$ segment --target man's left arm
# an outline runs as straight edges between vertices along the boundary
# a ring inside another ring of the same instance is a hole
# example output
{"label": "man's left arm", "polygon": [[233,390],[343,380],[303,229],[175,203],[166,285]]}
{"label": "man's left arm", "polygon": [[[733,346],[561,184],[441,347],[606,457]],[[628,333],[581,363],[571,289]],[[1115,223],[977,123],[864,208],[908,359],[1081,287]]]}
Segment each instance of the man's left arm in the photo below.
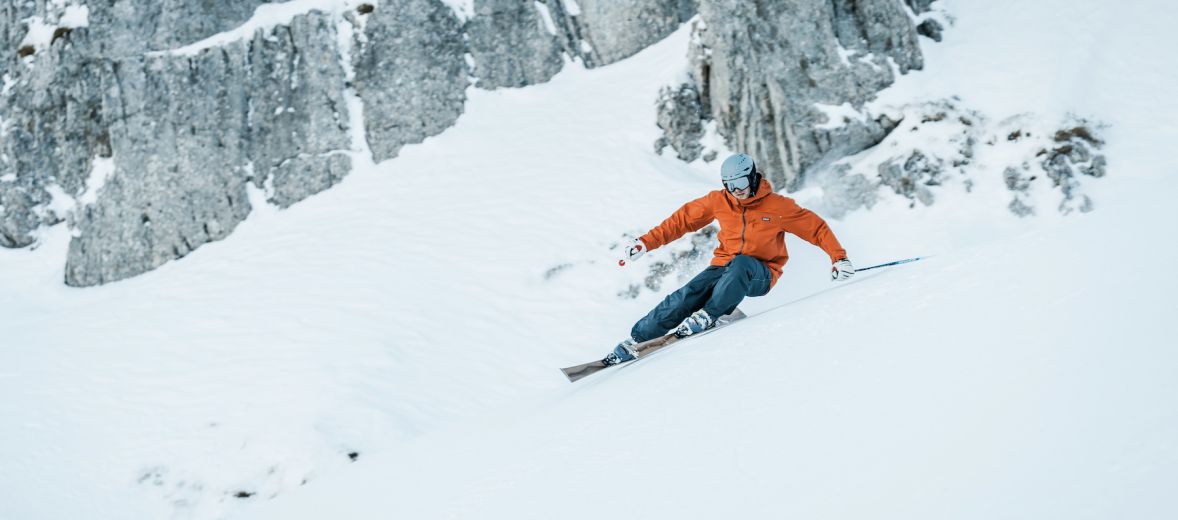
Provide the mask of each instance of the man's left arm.
{"label": "man's left arm", "polygon": [[855,271],[847,256],[846,251],[841,245],[830,228],[824,220],[812,211],[801,207],[791,199],[786,198],[788,206],[787,213],[784,217],[784,230],[795,235],[820,248],[827,253],[832,262],[832,279],[838,281],[849,279]]}

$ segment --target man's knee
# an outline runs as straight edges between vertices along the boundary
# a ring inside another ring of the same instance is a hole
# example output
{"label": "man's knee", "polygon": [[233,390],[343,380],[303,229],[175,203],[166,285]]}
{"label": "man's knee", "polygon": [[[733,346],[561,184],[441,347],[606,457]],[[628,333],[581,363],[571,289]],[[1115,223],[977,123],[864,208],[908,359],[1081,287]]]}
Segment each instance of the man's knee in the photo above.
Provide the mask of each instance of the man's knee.
{"label": "man's knee", "polygon": [[736,255],[727,267],[731,270],[738,270],[744,273],[751,275],[764,266],[760,261],[753,257],[745,255]]}

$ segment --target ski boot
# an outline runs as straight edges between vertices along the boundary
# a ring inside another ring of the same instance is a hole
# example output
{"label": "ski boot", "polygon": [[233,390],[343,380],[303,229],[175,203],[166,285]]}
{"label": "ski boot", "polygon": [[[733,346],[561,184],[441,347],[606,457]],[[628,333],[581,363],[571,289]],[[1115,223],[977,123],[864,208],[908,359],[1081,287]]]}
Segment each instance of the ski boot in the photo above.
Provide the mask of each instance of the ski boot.
{"label": "ski boot", "polygon": [[675,330],[675,335],[682,338],[714,328],[716,324],[714,319],[704,310],[700,309],[684,320]]}
{"label": "ski boot", "polygon": [[608,366],[614,365],[633,360],[637,358],[638,354],[634,348],[638,343],[632,338],[627,338],[616,346],[614,350],[602,359],[602,363]]}

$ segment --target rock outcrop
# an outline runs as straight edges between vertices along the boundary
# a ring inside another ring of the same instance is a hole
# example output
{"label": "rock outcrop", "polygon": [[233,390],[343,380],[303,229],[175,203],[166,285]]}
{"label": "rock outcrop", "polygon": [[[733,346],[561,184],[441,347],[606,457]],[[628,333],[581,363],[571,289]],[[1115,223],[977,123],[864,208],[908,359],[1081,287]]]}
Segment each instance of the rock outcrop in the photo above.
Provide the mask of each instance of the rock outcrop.
{"label": "rock outcrop", "polygon": [[517,87],[546,81],[562,68],[566,57],[579,60],[587,67],[595,67],[615,62],[633,55],[649,45],[662,39],[696,14],[698,0],[474,0],[474,15],[465,27],[478,86],[484,88]]}
{"label": "rock outcrop", "polygon": [[523,2],[516,0],[475,0],[475,16],[467,23],[466,30],[469,40],[469,49],[474,64],[472,73],[477,79],[477,86],[483,88],[517,87],[546,82],[564,66],[563,49],[551,11],[545,4],[538,2]]}
{"label": "rock outcrop", "polygon": [[1104,144],[1103,140],[1097,137],[1087,121],[1079,120],[1072,126],[1058,130],[1053,134],[1051,145],[1041,150],[1037,156],[1042,158],[1040,164],[1047,176],[1064,196],[1057,209],[1064,214],[1074,211],[1087,212],[1093,210],[1093,202],[1088,196],[1082,193],[1080,180],[1083,176],[1098,178],[1105,176],[1107,165],[1107,161],[1104,155],[1099,153]]}
{"label": "rock outcrop", "polygon": [[0,110],[3,153],[0,160],[1,245],[17,247],[33,243],[36,228],[69,218],[73,233],[66,264],[66,283],[85,287],[133,276],[188,253],[206,242],[226,237],[251,210],[245,187],[250,182],[268,187],[270,202],[283,207],[330,186],[348,171],[348,132],[348,115],[343,97],[344,76],[336,47],[336,16],[318,11],[295,17],[288,25],[257,31],[252,38],[188,52],[181,48],[246,22],[259,2],[206,7],[152,2],[119,2],[94,6],[80,27],[65,26],[72,18],[56,3],[25,14],[29,24],[58,25],[50,41],[31,41],[31,27],[22,41],[28,51],[8,61]]}
{"label": "rock outcrop", "polygon": [[374,159],[380,161],[395,157],[402,145],[419,142],[451,126],[463,111],[468,72],[464,59],[465,49],[460,21],[448,7],[437,0],[394,0],[385,2],[370,15],[363,32],[363,42],[354,57],[356,90],[364,104],[366,134]]}
{"label": "rock outcrop", "polygon": [[[678,89],[698,91],[703,117],[716,121],[717,129],[731,147],[752,154],[778,188],[798,189],[807,171],[876,144],[894,127],[897,121],[867,115],[862,106],[895,80],[893,75],[922,67],[915,27],[903,4],[890,0],[858,0],[757,2],[706,1],[700,2],[700,20],[694,28],[691,83]],[[674,145],[690,139],[669,134],[666,141]],[[660,113],[680,110],[660,101]],[[694,154],[680,150],[681,157]]]}
{"label": "rock outcrop", "polygon": [[690,162],[700,157],[703,150],[700,140],[704,134],[704,113],[699,94],[693,85],[684,84],[674,88],[665,86],[660,92],[658,102],[657,125],[665,131],[665,136],[655,142],[655,153],[660,153],[668,145],[674,149],[679,159]]}
{"label": "rock outcrop", "polygon": [[892,116],[902,123],[877,146],[855,156],[842,159],[816,174],[811,183],[822,188],[822,198],[809,205],[824,214],[837,218],[855,209],[872,206],[882,197],[897,196],[907,199],[910,207],[933,205],[949,190],[973,191],[982,185],[987,193],[1000,193],[1003,186],[1011,195],[1007,208],[1016,216],[1025,217],[1052,207],[1061,214],[1092,211],[1094,203],[1083,188],[1088,179],[1105,176],[1107,163],[1102,151],[1103,141],[1098,136],[1103,126],[1081,118],[1071,117],[1061,122],[1048,122],[1033,114],[1018,114],[996,122],[977,111],[962,107],[959,99],[953,98],[905,106]]}
{"label": "rock outcrop", "polygon": [[[44,12],[31,2],[5,2],[0,8],[0,91],[0,247],[23,247],[35,242],[34,232],[40,227],[61,222],[64,216],[52,193],[73,193],[80,189],[85,180],[96,140],[101,139],[95,127],[102,127],[94,111],[100,92],[100,84],[92,78],[96,67],[81,60],[72,52],[72,27],[58,27],[48,39],[33,38],[31,27],[41,28],[46,17],[52,20],[62,16],[63,12]],[[32,71],[27,64],[40,59],[46,66]]]}
{"label": "rock outcrop", "polygon": [[253,38],[190,55],[152,54],[105,62],[100,116],[105,125],[114,166],[92,204],[80,204],[73,221],[74,233],[66,268],[66,283],[85,286],[126,278],[190,253],[202,244],[226,237],[251,211],[246,184],[265,185],[270,202],[284,207],[332,185],[351,168],[347,152],[349,122],[342,91],[344,76],[335,47],[336,27],[330,15],[315,12],[293,19],[290,25],[257,32]]}
{"label": "rock outcrop", "polygon": [[574,1],[558,0],[549,0],[548,5],[579,5],[579,12],[575,13],[563,9],[559,12],[565,17],[573,17],[577,22],[569,24],[578,27],[582,40],[582,55],[589,57],[586,63],[595,64],[608,64],[631,56],[649,45],[658,41],[695,15],[697,10],[697,0],[578,0]]}
{"label": "rock outcrop", "polygon": [[66,284],[84,286],[106,283],[142,273],[229,234],[251,212],[249,189],[258,188],[269,203],[285,208],[338,183],[351,170],[353,156],[367,148],[375,162],[395,157],[404,145],[416,143],[451,126],[461,114],[471,81],[481,88],[515,87],[547,81],[573,58],[592,68],[622,59],[663,38],[696,12],[695,0],[474,0],[474,13],[457,13],[443,0],[393,0],[299,13],[277,26],[256,26],[255,13],[265,0],[220,3],[138,0],[84,3],[0,1],[0,247],[24,247],[36,243],[38,229],[68,220],[73,236],[66,261]]}

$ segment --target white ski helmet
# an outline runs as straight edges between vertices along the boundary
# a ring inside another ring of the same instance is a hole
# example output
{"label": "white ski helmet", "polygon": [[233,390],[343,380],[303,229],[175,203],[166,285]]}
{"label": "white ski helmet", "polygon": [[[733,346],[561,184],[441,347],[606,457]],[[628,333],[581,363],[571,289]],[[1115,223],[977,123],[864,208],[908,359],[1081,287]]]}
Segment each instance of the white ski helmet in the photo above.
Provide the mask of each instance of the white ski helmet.
{"label": "white ski helmet", "polygon": [[750,195],[755,195],[761,179],[754,162],[751,157],[740,152],[725,159],[721,166],[721,174],[722,182],[726,190],[730,192],[739,189],[750,188]]}

